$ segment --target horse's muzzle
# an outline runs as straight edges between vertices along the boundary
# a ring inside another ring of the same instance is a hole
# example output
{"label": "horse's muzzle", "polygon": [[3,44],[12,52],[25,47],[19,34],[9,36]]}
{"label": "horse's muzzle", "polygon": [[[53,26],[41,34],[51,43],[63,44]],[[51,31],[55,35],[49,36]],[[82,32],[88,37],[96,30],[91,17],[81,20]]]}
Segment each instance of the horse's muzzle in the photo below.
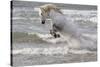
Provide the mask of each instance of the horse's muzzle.
{"label": "horse's muzzle", "polygon": [[45,24],[45,20],[44,21],[43,19],[42,24]]}

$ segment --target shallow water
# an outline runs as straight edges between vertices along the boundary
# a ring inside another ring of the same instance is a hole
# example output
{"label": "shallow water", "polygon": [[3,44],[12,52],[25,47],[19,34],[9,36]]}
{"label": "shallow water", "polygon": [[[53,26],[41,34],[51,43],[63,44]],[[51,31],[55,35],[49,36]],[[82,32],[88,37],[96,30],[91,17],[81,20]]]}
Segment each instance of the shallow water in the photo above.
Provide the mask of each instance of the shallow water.
{"label": "shallow water", "polygon": [[70,50],[69,51],[67,42],[62,38],[60,38],[56,39],[49,35],[49,31],[51,27],[50,24],[51,24],[51,20],[49,19],[47,20],[45,25],[43,25],[41,24],[39,15],[37,11],[35,11],[33,7],[14,7],[13,12],[12,23],[13,29],[12,33],[13,37],[13,45],[12,43],[13,49],[12,51],[13,55],[13,65],[16,66],[32,65],[45,64],[63,63],[79,62],[96,61],[97,59],[97,11],[95,10],[74,10],[64,9],[62,10],[66,17],[74,21],[77,26],[83,31],[83,35],[90,39],[88,41],[95,43],[93,44],[95,45],[90,45],[88,46],[92,49],[83,49],[85,50],[72,49]]}

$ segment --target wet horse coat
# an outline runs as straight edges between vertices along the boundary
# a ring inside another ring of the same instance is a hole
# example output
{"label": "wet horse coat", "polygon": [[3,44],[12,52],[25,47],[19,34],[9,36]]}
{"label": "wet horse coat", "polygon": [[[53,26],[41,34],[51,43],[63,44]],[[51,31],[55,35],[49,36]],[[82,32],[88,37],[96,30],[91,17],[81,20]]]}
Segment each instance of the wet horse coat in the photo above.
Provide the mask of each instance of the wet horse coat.
{"label": "wet horse coat", "polygon": [[80,35],[80,31],[79,31],[77,26],[71,21],[66,18],[63,14],[58,12],[58,14],[55,10],[52,10],[49,12],[49,16],[52,20],[53,26],[53,30],[55,30],[55,29],[59,32],[64,36],[66,37],[66,40],[70,43],[70,47],[72,44],[76,47],[74,48],[79,47],[79,42],[80,44],[79,38],[81,34]]}

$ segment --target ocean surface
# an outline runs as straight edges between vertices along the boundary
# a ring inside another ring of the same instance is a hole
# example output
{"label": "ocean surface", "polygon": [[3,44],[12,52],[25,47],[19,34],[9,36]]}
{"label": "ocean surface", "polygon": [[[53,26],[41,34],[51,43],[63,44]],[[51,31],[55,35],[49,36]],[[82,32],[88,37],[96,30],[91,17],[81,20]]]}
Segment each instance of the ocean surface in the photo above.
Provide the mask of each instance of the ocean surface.
{"label": "ocean surface", "polygon": [[[74,49],[69,49],[68,47],[68,43],[62,37],[60,38],[56,38],[52,37],[49,33],[49,31],[51,27],[51,20],[48,18],[45,25],[43,25],[41,24],[41,20],[39,16],[38,7],[36,6],[32,7],[22,6],[24,5],[18,6],[17,4],[17,6],[13,4],[12,15],[12,49],[13,47],[12,52],[13,56],[12,57],[13,65],[16,66],[24,66],[33,65],[50,64],[64,63],[81,62],[96,61],[97,59],[97,10],[92,9],[90,10],[84,10],[66,9],[67,6],[62,9],[61,9],[65,16],[75,22],[83,32],[82,34],[88,38],[87,41],[88,41],[94,44],[92,45],[88,45],[88,48],[82,50]],[[18,4],[20,3],[15,3]],[[37,5],[39,4],[38,2]],[[28,4],[23,4],[26,5]]]}

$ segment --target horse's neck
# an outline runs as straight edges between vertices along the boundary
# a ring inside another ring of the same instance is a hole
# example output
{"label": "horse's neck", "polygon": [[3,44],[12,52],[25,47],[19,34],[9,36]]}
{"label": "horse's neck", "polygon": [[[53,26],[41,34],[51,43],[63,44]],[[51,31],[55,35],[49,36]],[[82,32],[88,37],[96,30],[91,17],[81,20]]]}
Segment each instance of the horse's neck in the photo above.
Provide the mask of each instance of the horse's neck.
{"label": "horse's neck", "polygon": [[49,13],[50,18],[53,19],[56,17],[62,16],[62,14],[54,10],[51,10]]}

